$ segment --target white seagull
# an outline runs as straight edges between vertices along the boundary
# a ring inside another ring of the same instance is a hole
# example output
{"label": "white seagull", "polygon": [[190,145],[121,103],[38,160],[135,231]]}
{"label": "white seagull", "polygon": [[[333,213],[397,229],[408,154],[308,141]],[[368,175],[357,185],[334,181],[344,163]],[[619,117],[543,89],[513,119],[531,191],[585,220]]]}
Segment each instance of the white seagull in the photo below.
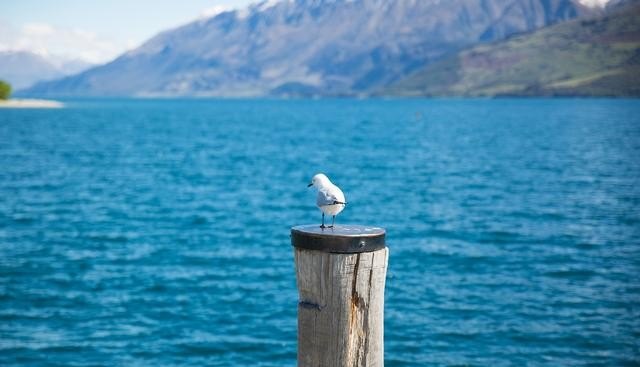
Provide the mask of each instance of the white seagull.
{"label": "white seagull", "polygon": [[333,216],[332,225],[327,228],[334,228],[335,218],[345,207],[346,203],[345,196],[339,187],[333,184],[326,175],[319,173],[313,177],[311,182],[308,187],[314,186],[318,191],[316,203],[322,213],[322,221],[321,228],[326,228],[324,221],[325,214]]}

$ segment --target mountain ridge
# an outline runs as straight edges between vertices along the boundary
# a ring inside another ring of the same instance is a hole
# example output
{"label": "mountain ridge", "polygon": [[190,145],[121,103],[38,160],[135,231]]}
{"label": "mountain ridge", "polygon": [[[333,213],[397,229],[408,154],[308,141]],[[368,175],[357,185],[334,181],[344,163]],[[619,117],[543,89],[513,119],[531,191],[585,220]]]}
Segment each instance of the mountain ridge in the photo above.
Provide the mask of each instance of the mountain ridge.
{"label": "mountain ridge", "polygon": [[379,95],[441,97],[454,96],[477,97],[521,96],[640,96],[640,3],[631,2],[611,13],[596,18],[579,19],[545,28],[528,34],[513,36],[505,40],[466,49],[417,71],[394,84],[379,91]]}
{"label": "mountain ridge", "polygon": [[48,58],[30,51],[17,50],[15,51],[0,51],[0,79],[5,80],[11,84],[14,89],[19,89],[28,87],[37,82],[55,79],[68,75],[75,74],[83,70],[88,68],[91,64],[77,60],[67,60],[55,62]]}
{"label": "mountain ridge", "polygon": [[571,0],[487,0],[477,1],[455,0],[446,1],[392,0],[298,0],[258,3],[244,10],[225,11],[212,17],[159,33],[139,47],[126,53],[109,63],[60,80],[38,84],[22,93],[39,96],[200,96],[328,95],[355,95],[366,94],[448,54],[480,42],[489,42],[595,12]]}

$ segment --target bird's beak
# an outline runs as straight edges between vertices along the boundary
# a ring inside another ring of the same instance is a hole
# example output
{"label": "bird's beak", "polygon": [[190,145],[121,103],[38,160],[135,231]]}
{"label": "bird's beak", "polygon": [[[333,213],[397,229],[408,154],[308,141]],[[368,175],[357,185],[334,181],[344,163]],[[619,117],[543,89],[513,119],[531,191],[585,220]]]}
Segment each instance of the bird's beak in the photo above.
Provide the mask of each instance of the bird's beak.
{"label": "bird's beak", "polygon": [[309,187],[313,186],[313,183],[310,183],[306,186]]}

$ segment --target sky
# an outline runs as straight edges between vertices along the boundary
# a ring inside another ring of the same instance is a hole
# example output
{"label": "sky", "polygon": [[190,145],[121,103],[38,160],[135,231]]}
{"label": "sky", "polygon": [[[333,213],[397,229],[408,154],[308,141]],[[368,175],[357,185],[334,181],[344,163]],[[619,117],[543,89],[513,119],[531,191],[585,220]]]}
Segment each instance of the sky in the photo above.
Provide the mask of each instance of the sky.
{"label": "sky", "polygon": [[58,60],[80,59],[92,63],[102,63],[114,58],[126,50],[134,48],[157,33],[218,12],[223,9],[242,8],[257,0],[90,0],[0,0],[0,51],[9,50],[28,50]]}

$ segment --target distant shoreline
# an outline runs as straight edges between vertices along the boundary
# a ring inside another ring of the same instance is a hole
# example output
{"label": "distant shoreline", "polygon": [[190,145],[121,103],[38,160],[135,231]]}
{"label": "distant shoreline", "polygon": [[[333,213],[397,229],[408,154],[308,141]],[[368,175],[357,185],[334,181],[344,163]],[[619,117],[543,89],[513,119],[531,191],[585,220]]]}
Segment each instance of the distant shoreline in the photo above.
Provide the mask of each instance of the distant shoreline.
{"label": "distant shoreline", "polygon": [[5,101],[0,101],[0,108],[60,108],[64,107],[64,104],[60,102],[52,100],[36,99],[10,99]]}

